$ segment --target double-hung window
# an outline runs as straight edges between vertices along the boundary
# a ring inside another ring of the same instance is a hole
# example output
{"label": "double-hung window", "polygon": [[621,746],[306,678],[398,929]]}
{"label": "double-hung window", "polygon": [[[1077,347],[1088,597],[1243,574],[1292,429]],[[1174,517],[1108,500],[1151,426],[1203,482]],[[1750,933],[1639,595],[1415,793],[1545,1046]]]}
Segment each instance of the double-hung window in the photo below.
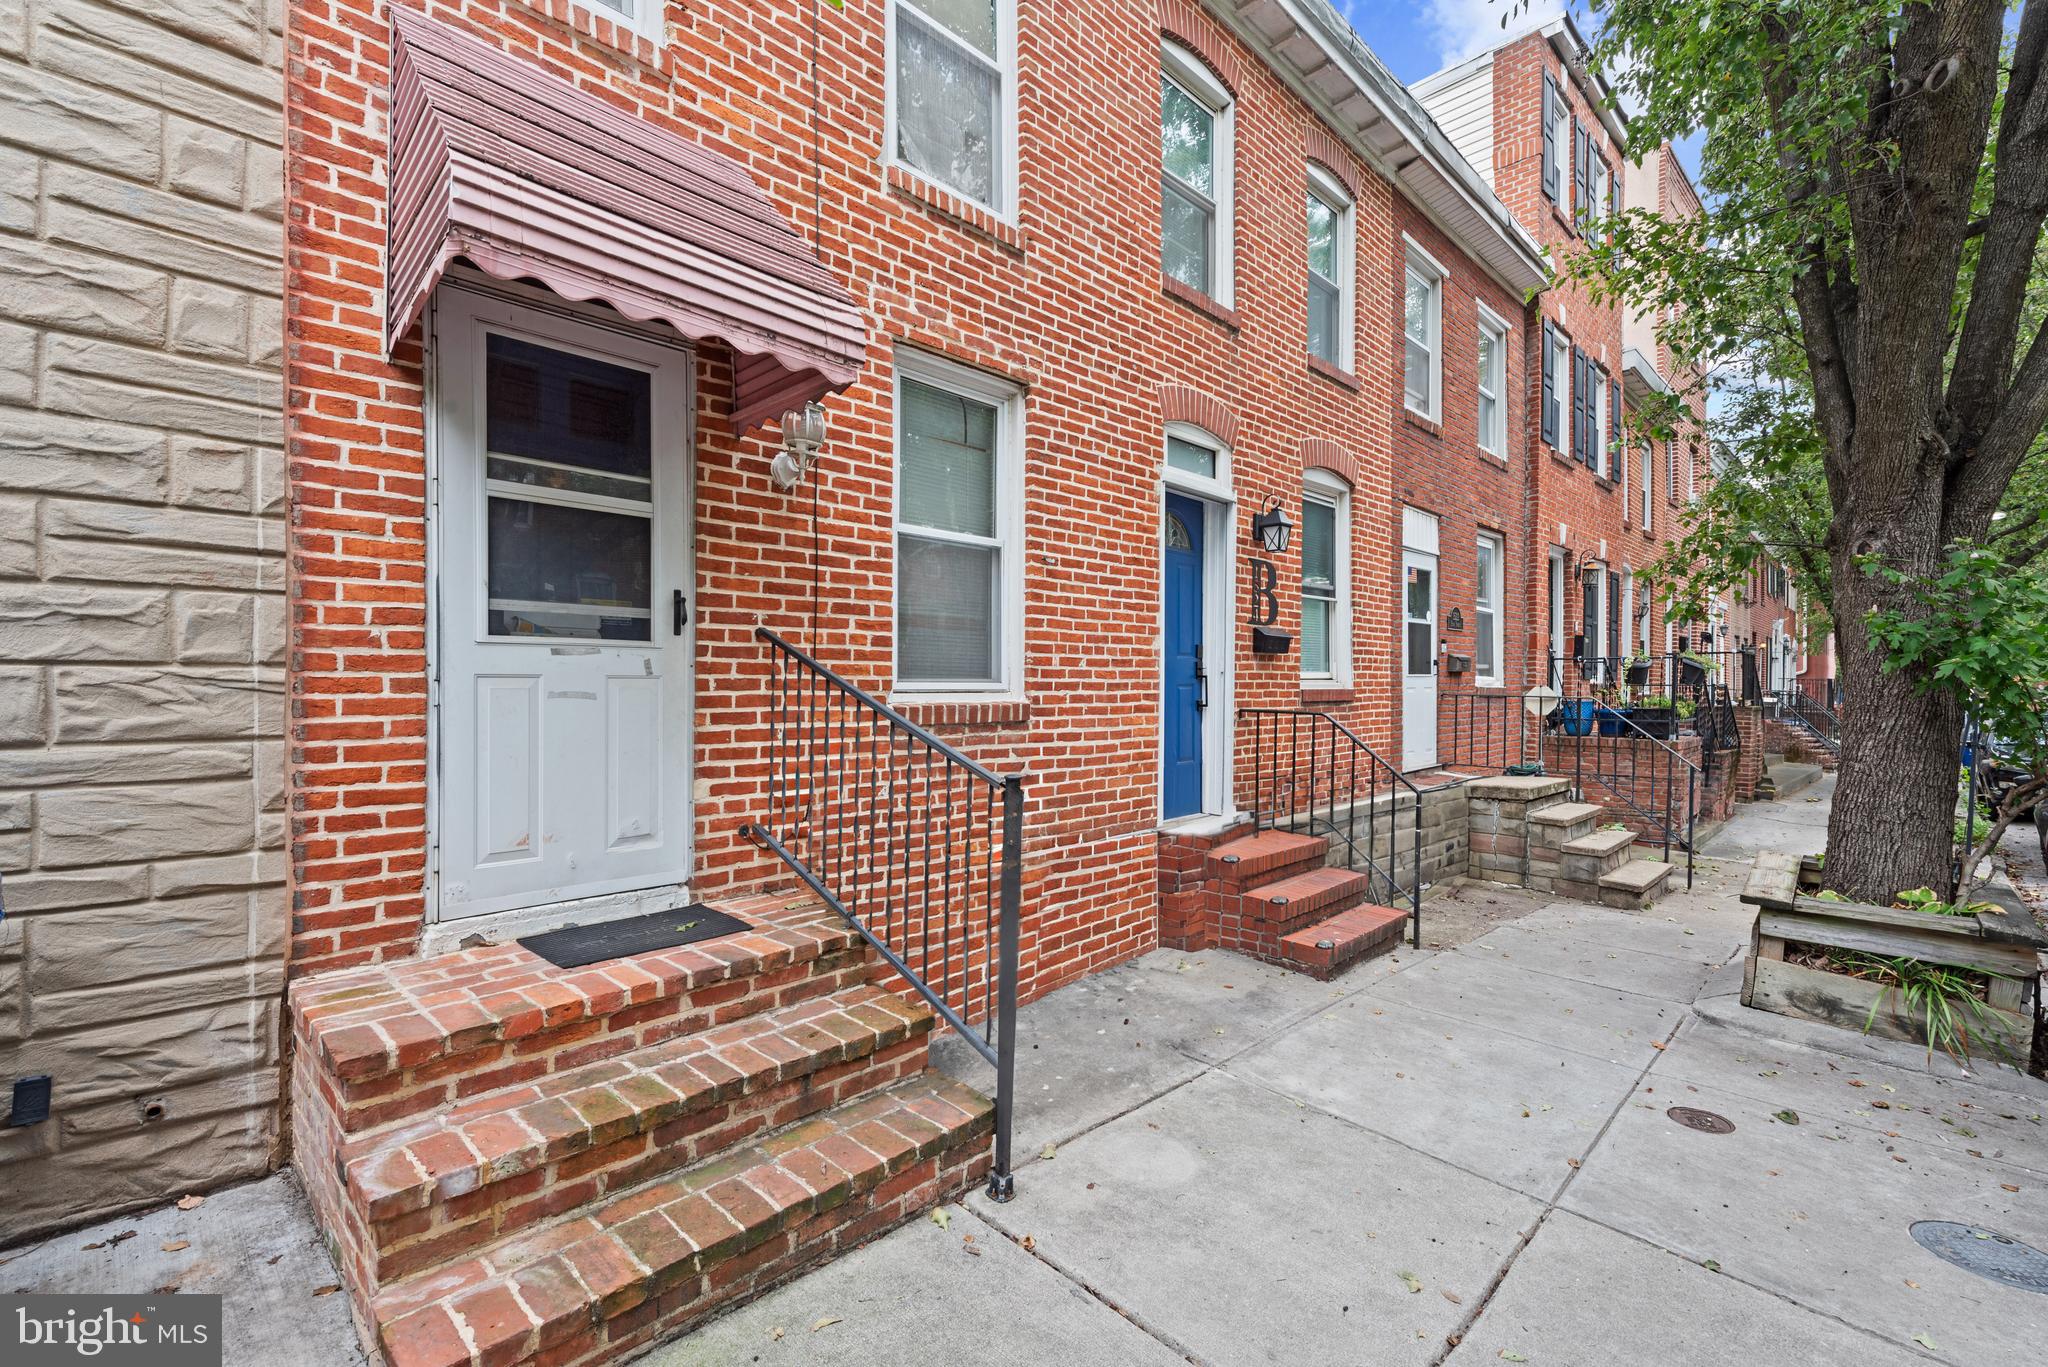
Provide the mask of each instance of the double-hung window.
{"label": "double-hung window", "polygon": [[1162,141],[1162,266],[1166,275],[1224,305],[1231,301],[1231,126],[1229,93],[1199,60],[1170,43],[1163,50],[1161,85]]}
{"label": "double-hung window", "polygon": [[1501,687],[1503,682],[1501,605],[1503,598],[1503,541],[1493,533],[1480,533],[1476,542],[1474,668],[1477,685],[1481,687]]}
{"label": "double-hung window", "polygon": [[1302,672],[1305,679],[1343,684],[1349,678],[1349,492],[1339,478],[1313,469],[1306,474],[1302,511]]}
{"label": "double-hung window", "polygon": [[1508,331],[1505,323],[1481,305],[1477,335],[1477,443],[1484,452],[1504,458],[1506,454],[1506,413],[1507,397],[1505,373]]}
{"label": "double-hung window", "polygon": [[975,372],[899,350],[897,401],[896,575],[896,685],[903,690],[981,693],[1018,690],[1022,596],[1016,411],[1020,401],[1014,391]]}
{"label": "double-hung window", "polygon": [[1441,392],[1441,338],[1443,270],[1413,242],[1408,244],[1405,272],[1403,336],[1404,401],[1407,408],[1432,421],[1439,421]]}
{"label": "double-hung window", "polygon": [[1011,212],[1014,91],[1008,74],[1013,41],[1014,0],[891,0],[891,146],[893,158],[919,174],[1001,215]]}
{"label": "double-hung window", "polygon": [[1330,365],[1349,370],[1351,363],[1351,202],[1342,185],[1315,166],[1309,166],[1306,199],[1307,245],[1307,330],[1309,354]]}

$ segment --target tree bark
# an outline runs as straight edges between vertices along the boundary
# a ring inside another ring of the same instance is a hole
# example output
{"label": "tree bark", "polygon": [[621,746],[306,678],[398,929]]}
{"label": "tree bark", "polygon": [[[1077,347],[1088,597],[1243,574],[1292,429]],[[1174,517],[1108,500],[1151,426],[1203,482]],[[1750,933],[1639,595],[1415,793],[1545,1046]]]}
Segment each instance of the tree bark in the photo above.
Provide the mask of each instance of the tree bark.
{"label": "tree bark", "polygon": [[1959,701],[1947,690],[1918,691],[1918,671],[1885,672],[1864,627],[1864,614],[1873,606],[1899,607],[1882,583],[1837,555],[1835,571],[1837,649],[1846,693],[1841,755],[1830,820],[1824,877],[1829,888],[1854,899],[1887,906],[1899,891],[1925,886],[1945,893],[1949,883],[1963,718]]}

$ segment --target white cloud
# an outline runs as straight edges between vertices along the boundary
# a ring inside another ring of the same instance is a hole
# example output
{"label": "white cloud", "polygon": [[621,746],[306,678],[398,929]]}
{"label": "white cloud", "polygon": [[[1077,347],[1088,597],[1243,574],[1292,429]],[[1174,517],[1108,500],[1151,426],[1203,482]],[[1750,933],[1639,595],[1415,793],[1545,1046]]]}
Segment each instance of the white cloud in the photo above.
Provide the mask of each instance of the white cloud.
{"label": "white cloud", "polygon": [[1549,22],[1566,12],[1564,0],[1474,0],[1427,0],[1425,22],[1429,35],[1436,46],[1441,67],[1452,65],[1492,48],[1509,36]]}

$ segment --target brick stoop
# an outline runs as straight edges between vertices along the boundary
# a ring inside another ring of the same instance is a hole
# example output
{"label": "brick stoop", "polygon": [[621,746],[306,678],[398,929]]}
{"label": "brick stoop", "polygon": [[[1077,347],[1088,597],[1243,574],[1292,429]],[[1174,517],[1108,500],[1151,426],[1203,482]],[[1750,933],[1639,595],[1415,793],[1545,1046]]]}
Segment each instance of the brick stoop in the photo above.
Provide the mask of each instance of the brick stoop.
{"label": "brick stoop", "polygon": [[1410,913],[1400,909],[1363,903],[1281,938],[1279,945],[1281,956],[1289,964],[1319,980],[1327,980],[1357,962],[1398,947]]}
{"label": "brick stoop", "polygon": [[[933,1013],[886,988],[895,980],[841,920],[818,904],[765,896],[721,904],[753,929],[699,944],[564,971],[511,944],[303,979],[291,991],[295,1159],[358,1312],[393,1367],[439,1364],[594,1363],[615,1358],[952,1194],[988,1169],[989,1104],[967,1089],[925,1075]],[[664,1263],[649,1262],[627,1229],[690,1245]],[[700,1220],[707,1208],[728,1227],[712,1240]]]}

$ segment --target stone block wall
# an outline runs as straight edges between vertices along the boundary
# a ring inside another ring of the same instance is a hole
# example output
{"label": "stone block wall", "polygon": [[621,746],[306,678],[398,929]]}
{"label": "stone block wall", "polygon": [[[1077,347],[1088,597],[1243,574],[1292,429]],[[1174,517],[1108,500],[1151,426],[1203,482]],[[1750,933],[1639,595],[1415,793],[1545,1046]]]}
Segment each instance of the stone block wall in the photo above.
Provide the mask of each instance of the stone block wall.
{"label": "stone block wall", "polygon": [[1530,878],[1533,833],[1528,819],[1531,811],[1568,799],[1570,785],[1565,779],[1549,777],[1505,777],[1469,783],[1456,790],[1463,793],[1469,805],[1470,876],[1484,881],[1521,885]]}
{"label": "stone block wall", "polygon": [[[1407,856],[1417,839],[1416,811],[1419,800],[1401,792],[1354,804],[1355,809],[1339,807],[1318,811],[1317,834],[1329,834],[1332,829],[1356,842],[1359,851],[1393,873],[1403,891],[1412,891],[1411,866]],[[1448,784],[1420,790],[1420,875],[1426,898],[1448,887],[1449,881],[1465,875],[1470,851],[1469,807],[1462,785]],[[1326,863],[1334,868],[1353,866],[1344,838],[1333,837]],[[1384,895],[1384,888],[1376,887],[1375,896]],[[1355,866],[1365,872],[1362,859]]]}
{"label": "stone block wall", "polygon": [[281,444],[281,7],[269,0],[114,5],[93,0],[34,0],[0,7],[0,435],[0,999],[0,1111],[15,1077],[47,1072],[55,1086],[50,1120],[0,1133],[0,1242],[267,1169],[277,1150],[279,1005],[288,922],[282,871],[283,459]]}

